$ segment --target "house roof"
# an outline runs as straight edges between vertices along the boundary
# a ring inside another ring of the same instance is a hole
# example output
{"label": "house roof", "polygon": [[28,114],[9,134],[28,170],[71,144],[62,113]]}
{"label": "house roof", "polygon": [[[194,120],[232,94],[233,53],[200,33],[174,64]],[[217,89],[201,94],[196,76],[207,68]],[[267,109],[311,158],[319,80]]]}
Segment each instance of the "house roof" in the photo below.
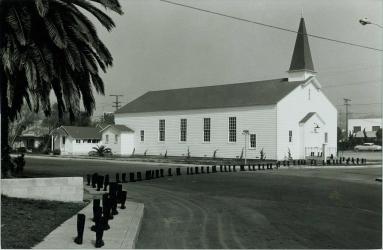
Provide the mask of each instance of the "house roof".
{"label": "house roof", "polygon": [[241,107],[261,105],[271,105],[275,104],[298,86],[305,81],[289,82],[287,78],[281,79],[265,80],[261,81],[222,85],[199,87],[175,89],[155,91],[150,91],[134,100],[116,111],[117,114],[126,113],[184,110],[235,107]]}
{"label": "house roof", "polygon": [[67,134],[73,138],[78,139],[101,139],[101,134],[99,129],[94,127],[90,127],[72,126],[62,126],[57,129],[63,129]]}
{"label": "house roof", "polygon": [[[366,131],[366,134],[367,138],[375,138],[376,136],[376,131]],[[364,138],[364,133],[363,131],[359,131],[355,133],[354,137],[359,138]]]}
{"label": "house roof", "polygon": [[109,125],[104,128],[99,132],[101,132],[110,128],[113,129],[117,130],[119,132],[134,132],[133,130],[128,127],[124,125],[121,125],[118,124],[114,125]]}
{"label": "house roof", "polygon": [[315,115],[316,112],[310,112],[308,113],[303,117],[299,123],[304,123],[308,121],[313,115]]}
{"label": "house roof", "polygon": [[312,60],[311,53],[306,30],[304,18],[302,17],[300,21],[299,27],[297,35],[294,49],[289,71],[298,71],[303,70],[314,71],[313,61]]}

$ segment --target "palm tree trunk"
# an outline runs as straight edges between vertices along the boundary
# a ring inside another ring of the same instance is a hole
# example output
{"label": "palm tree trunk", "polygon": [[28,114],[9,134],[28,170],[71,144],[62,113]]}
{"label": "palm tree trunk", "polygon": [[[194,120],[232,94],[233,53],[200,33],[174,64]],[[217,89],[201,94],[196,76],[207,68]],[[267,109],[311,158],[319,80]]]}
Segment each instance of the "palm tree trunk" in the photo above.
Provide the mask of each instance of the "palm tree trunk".
{"label": "palm tree trunk", "polygon": [[7,87],[8,83],[6,79],[5,78],[4,72],[1,68],[0,73],[0,77],[1,87],[0,91],[1,99],[0,98],[1,106],[1,114],[0,112],[1,120],[1,165],[2,177],[7,176],[10,165],[10,161],[9,148],[8,142],[9,130],[8,132],[9,127],[8,106]]}

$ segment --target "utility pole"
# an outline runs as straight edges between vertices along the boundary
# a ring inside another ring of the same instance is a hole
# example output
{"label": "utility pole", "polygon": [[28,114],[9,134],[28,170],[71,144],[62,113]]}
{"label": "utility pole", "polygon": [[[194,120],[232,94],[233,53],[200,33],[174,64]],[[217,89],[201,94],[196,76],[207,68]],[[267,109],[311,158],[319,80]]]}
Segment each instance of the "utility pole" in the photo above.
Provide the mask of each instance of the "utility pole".
{"label": "utility pole", "polygon": [[348,119],[349,111],[348,107],[349,108],[351,99],[344,98],[344,103],[346,110],[346,131],[347,141],[348,139],[349,134],[348,127]]}
{"label": "utility pole", "polygon": [[121,104],[120,106],[121,101],[120,103],[119,98],[120,97],[124,96],[122,95],[108,95],[110,96],[114,96],[116,99],[116,101],[112,103],[116,104],[111,107],[115,107],[116,111],[120,108]]}

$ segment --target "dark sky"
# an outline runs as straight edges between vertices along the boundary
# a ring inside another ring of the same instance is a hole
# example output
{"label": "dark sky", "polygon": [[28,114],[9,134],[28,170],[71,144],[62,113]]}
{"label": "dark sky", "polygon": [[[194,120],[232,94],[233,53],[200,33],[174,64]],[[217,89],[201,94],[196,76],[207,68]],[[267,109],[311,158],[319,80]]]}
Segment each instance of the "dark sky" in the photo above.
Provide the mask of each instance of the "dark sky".
{"label": "dark sky", "polygon": [[[158,0],[121,0],[125,14],[121,16],[111,14],[117,26],[110,34],[97,24],[100,37],[111,51],[114,58],[114,66],[104,75],[106,96],[96,96],[97,104],[96,116],[109,111],[115,111],[111,104],[114,100],[109,94],[123,94],[123,105],[150,90],[225,84],[286,77],[295,41],[295,34],[248,23],[165,3]],[[364,16],[379,24],[382,22],[382,1],[377,0],[208,0],[173,0],[176,2],[255,21],[290,29],[297,30],[302,10],[308,33],[382,49],[382,29],[372,25],[363,26],[359,24],[358,19]],[[325,93],[334,104],[338,105],[340,113],[344,112],[343,97],[352,98],[350,109],[354,116],[380,116],[381,112],[382,52],[370,50],[318,39],[310,37],[309,39],[315,70]]]}

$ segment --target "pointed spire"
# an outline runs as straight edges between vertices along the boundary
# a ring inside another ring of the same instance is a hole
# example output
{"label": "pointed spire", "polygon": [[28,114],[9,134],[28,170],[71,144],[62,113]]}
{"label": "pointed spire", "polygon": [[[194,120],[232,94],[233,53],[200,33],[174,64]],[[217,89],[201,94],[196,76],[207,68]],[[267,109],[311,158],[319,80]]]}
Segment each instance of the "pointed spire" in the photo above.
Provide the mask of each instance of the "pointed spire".
{"label": "pointed spire", "polygon": [[311,55],[305,24],[304,18],[302,17],[301,16],[298,33],[296,39],[294,50],[290,66],[289,71],[314,71],[314,68]]}

